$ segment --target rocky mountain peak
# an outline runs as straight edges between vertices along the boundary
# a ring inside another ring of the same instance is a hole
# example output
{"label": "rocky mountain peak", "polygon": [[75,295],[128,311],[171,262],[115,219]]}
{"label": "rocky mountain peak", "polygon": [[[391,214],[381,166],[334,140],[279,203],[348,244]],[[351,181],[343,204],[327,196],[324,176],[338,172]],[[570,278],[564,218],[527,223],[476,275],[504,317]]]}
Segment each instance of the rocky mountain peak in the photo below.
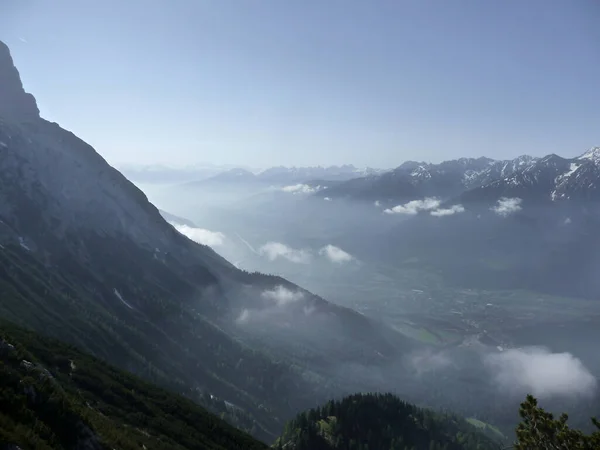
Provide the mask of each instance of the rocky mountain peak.
{"label": "rocky mountain peak", "polygon": [[600,163],[600,147],[593,147],[576,159],[583,160],[589,160],[597,164]]}
{"label": "rocky mountain peak", "polygon": [[35,98],[24,90],[19,73],[14,63],[8,47],[0,40],[0,117],[8,118],[14,121],[25,122],[39,119],[39,110]]}

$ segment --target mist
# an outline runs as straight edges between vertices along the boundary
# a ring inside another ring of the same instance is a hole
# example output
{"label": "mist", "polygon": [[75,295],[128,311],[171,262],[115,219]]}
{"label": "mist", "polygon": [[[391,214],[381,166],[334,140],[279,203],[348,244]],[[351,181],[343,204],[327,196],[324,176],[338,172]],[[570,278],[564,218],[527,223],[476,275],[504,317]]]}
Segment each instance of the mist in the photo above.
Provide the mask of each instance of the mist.
{"label": "mist", "polygon": [[530,393],[539,398],[547,398],[555,396],[591,396],[596,393],[597,385],[597,380],[579,359],[568,353],[552,353],[549,349],[530,347],[521,349],[510,349],[504,352],[489,355],[485,358],[485,362],[492,374],[493,379],[500,389],[509,393],[522,395]]}
{"label": "mist", "polygon": [[[211,185],[154,187],[149,195],[158,199],[160,208],[189,222],[172,224],[189,238],[209,246],[244,271],[278,275],[303,288],[299,291],[283,284],[275,288],[230,292],[226,295],[234,311],[224,324],[243,339],[257,339],[282,358],[310,354],[306,377],[331,380],[339,394],[361,391],[389,391],[420,405],[446,409],[512,428],[520,402],[528,392],[551,404],[557,410],[572,411],[576,399],[597,399],[596,378],[600,373],[600,365],[587,343],[600,337],[600,332],[587,318],[600,312],[597,303],[577,294],[583,285],[595,289],[593,271],[574,271],[583,265],[593,267],[592,259],[565,258],[572,266],[566,270],[547,254],[553,251],[567,252],[582,231],[577,212],[567,209],[555,211],[526,204],[519,197],[503,197],[481,206],[426,196],[395,204],[387,200],[359,201],[316,193],[317,182],[261,186],[243,183],[223,189]],[[342,337],[347,333],[339,316],[321,308],[313,295],[356,312],[374,324],[354,332],[363,348],[346,348]],[[561,341],[562,347],[550,338],[563,326],[586,331],[584,336]],[[365,344],[377,334],[383,339],[373,348]],[[593,256],[591,247],[578,254]]]}

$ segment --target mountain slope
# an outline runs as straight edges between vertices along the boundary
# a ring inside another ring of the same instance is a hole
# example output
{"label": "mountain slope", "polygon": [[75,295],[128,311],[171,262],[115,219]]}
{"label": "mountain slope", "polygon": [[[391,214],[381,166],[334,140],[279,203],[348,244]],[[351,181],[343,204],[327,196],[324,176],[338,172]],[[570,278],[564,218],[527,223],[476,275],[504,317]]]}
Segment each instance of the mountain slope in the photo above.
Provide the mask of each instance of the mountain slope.
{"label": "mountain slope", "polygon": [[550,155],[530,162],[506,176],[501,176],[462,194],[461,199],[466,202],[495,200],[501,197],[517,197],[528,202],[541,203],[573,201],[577,202],[596,201],[600,199],[600,148],[593,148],[579,157],[570,159],[564,158],[557,155]]}
{"label": "mountain slope", "polygon": [[[587,201],[600,199],[600,148],[593,148],[579,157],[568,159],[553,154],[540,158],[522,156],[512,160],[498,161],[487,158],[463,158],[435,164],[409,161],[390,172],[379,175],[354,179],[332,187],[327,192],[327,196],[333,198],[340,197],[353,199],[385,202],[393,205],[425,197],[437,197],[443,200],[457,199],[465,202],[494,201],[502,197],[516,197],[537,202],[568,200]],[[321,197],[326,194],[318,193]]]}
{"label": "mountain slope", "polygon": [[266,449],[265,445],[246,435],[189,400],[165,391],[57,341],[45,339],[31,332],[1,322],[0,327],[0,419],[0,447],[47,449],[137,449],[141,448],[162,449],[241,449]]}
{"label": "mountain slope", "polygon": [[385,363],[385,358],[412,345],[407,340],[351,310],[338,307],[280,278],[242,272],[208,247],[195,244],[167,223],[145,195],[74,134],[40,118],[33,97],[25,93],[7,48],[0,43],[0,256],[0,316],[77,345],[112,363],[203,402],[207,392],[221,400],[207,405],[245,429],[252,429],[265,440],[273,438],[286,418],[345,387],[329,377],[330,371],[338,362]]}
{"label": "mountain slope", "polygon": [[368,448],[383,450],[423,449],[474,450],[496,450],[500,447],[497,442],[478,431],[463,419],[453,416],[421,409],[401,401],[392,395],[358,394],[336,401],[331,401],[319,408],[308,411],[298,416],[286,425],[285,432],[275,445],[276,449],[313,450],[350,450]]}

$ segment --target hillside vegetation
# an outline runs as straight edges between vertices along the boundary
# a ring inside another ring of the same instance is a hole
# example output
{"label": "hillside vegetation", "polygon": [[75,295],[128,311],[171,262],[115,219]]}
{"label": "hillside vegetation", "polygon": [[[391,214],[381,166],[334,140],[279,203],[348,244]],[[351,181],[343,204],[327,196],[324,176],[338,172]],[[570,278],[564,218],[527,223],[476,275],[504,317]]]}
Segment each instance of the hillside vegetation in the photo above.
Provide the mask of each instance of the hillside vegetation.
{"label": "hillside vegetation", "polygon": [[87,355],[72,347],[2,322],[0,326],[0,449],[16,445],[23,449],[132,449],[238,449],[242,450],[265,449],[266,445],[245,434],[190,400],[163,390]]}
{"label": "hillside vegetation", "polygon": [[444,414],[422,409],[405,402],[390,394],[357,394],[338,401],[331,401],[319,408],[310,410],[301,414],[294,420],[288,423],[282,436],[275,445],[276,449],[315,450],[365,450],[369,449],[384,450],[426,449],[467,450],[497,450],[499,446],[498,442],[482,433],[463,419],[449,414]]}

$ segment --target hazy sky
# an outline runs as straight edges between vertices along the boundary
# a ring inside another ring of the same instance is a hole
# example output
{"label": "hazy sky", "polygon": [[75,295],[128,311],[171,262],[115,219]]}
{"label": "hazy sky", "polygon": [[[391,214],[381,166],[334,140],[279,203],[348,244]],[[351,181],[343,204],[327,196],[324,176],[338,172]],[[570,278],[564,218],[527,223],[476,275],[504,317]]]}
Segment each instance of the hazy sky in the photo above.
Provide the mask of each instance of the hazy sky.
{"label": "hazy sky", "polygon": [[441,160],[461,156],[513,157],[523,153],[575,155],[600,142],[600,2],[593,0],[168,0],[0,0],[0,38],[10,46],[27,90],[35,94],[43,115],[84,138],[112,163],[131,162],[182,164],[204,161],[262,166],[350,163],[383,167],[395,166],[407,159]]}

